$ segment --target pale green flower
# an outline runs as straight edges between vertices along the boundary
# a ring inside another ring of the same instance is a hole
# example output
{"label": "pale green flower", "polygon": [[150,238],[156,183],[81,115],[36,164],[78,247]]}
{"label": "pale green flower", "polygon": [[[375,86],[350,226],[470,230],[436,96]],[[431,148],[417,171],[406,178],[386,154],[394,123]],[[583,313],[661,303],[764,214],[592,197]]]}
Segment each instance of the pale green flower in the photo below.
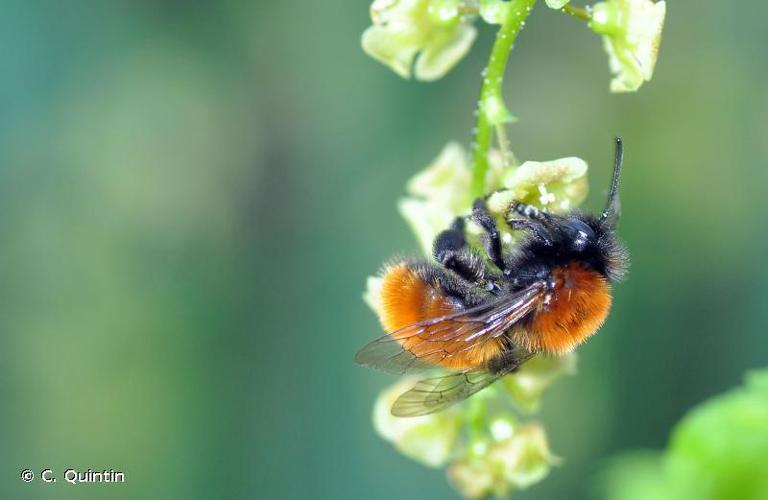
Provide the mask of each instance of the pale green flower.
{"label": "pale green flower", "polygon": [[467,195],[471,180],[467,154],[460,144],[452,142],[445,146],[439,155],[428,167],[411,178],[406,187],[406,191],[411,196],[400,201],[398,207],[401,214],[409,224],[416,235],[425,255],[431,255],[432,244],[437,234],[450,226],[457,215],[468,213],[470,206]]}
{"label": "pale green flower", "polygon": [[656,62],[666,10],[666,1],[655,2],[648,0],[609,0],[592,6],[592,19],[589,26],[597,33],[603,35],[604,45],[609,57],[610,70],[614,75],[610,88],[612,92],[627,92],[636,91],[644,82],[651,79]]}
{"label": "pale green flower", "polygon": [[586,175],[588,168],[585,161],[576,157],[569,157],[545,162],[527,161],[517,168],[509,169],[501,180],[501,187],[505,189],[494,194],[488,199],[487,204],[490,211],[503,217],[512,201],[519,201],[530,204],[554,213],[562,213],[578,206],[586,197],[588,189]]}
{"label": "pale green flower", "polygon": [[[486,177],[486,185],[490,193],[501,189],[490,197],[487,203],[490,211],[499,218],[499,226],[505,244],[513,242],[511,231],[503,221],[511,201],[521,201],[555,213],[562,213],[578,206],[587,196],[587,163],[580,159],[572,157],[543,162],[528,161],[519,166],[513,163],[504,168],[499,151],[492,151],[489,155],[489,167]],[[437,234],[449,227],[455,218],[469,213],[471,200],[467,195],[471,182],[468,155],[459,143],[451,142],[445,146],[437,158],[425,169],[414,176],[407,184],[406,191],[410,196],[401,200],[398,205],[399,210],[414,232],[425,255],[431,255],[432,245]],[[467,228],[471,243],[477,243],[482,231],[471,223]]]}
{"label": "pale green flower", "polygon": [[[431,255],[433,242],[437,234],[449,227],[456,217],[467,215],[470,211],[472,201],[468,195],[471,183],[471,178],[468,154],[459,143],[451,142],[446,145],[435,160],[426,168],[410,179],[405,188],[409,196],[398,203],[398,209],[415,234],[425,255]],[[521,174],[519,179],[513,176],[516,169],[521,169],[512,161],[505,168],[499,151],[493,150],[488,155],[489,166],[486,176],[486,185],[489,192],[505,188],[505,182],[517,184],[516,193],[527,193],[533,186],[523,187],[527,173],[536,162],[526,162],[530,164]],[[552,178],[553,189],[564,197],[575,193],[574,204],[583,201],[580,191],[571,179],[580,172],[569,170],[580,166],[559,160],[557,164],[546,166],[535,180],[545,184]],[[468,231],[478,237],[483,232],[478,228],[470,224]],[[502,210],[498,210],[496,214],[502,216]],[[502,232],[506,231],[502,224]],[[536,174],[540,170],[534,169]]]}
{"label": "pale green flower", "polygon": [[431,81],[441,78],[468,52],[478,33],[472,24],[472,17],[460,14],[460,0],[374,0],[371,9],[372,26],[363,33],[362,44],[364,50],[367,54],[385,64],[402,77],[410,79],[412,72],[418,80]]}
{"label": "pale green flower", "polygon": [[466,498],[472,499],[485,497],[493,491],[495,486],[495,479],[490,467],[488,467],[487,461],[480,457],[469,457],[453,462],[447,470],[448,478],[452,486],[462,494]]}
{"label": "pale green flower", "polygon": [[[490,443],[481,453],[474,453],[470,449],[467,456],[456,460],[449,467],[447,472],[452,485],[466,498],[481,498],[491,494],[498,496],[507,496],[513,490],[526,488],[544,479],[558,459],[550,452],[544,429],[540,424],[534,423],[527,424],[517,429],[510,423],[504,426],[506,430],[503,438]],[[497,421],[491,424],[492,431]]]}
{"label": "pale green flower", "polygon": [[429,467],[439,467],[445,465],[452,455],[455,443],[458,437],[462,419],[458,407],[453,407],[440,412],[422,416],[405,418],[396,417],[391,414],[392,405],[399,395],[411,388],[417,380],[411,377],[405,377],[393,386],[386,389],[379,395],[374,406],[373,419],[375,429],[385,439],[391,442],[403,454]]}
{"label": "pale green flower", "polygon": [[546,390],[558,379],[563,375],[575,373],[577,356],[573,353],[562,356],[538,356],[527,362],[514,374],[504,377],[501,382],[503,386],[512,397],[517,406],[521,409],[528,412],[534,412],[539,409],[541,397]]}
{"label": "pale green flower", "polygon": [[489,449],[488,458],[491,466],[501,472],[501,478],[517,489],[524,489],[544,479],[548,474],[552,465],[558,462],[557,458],[550,452],[544,428],[536,423],[530,423],[519,429],[511,438],[495,444]]}

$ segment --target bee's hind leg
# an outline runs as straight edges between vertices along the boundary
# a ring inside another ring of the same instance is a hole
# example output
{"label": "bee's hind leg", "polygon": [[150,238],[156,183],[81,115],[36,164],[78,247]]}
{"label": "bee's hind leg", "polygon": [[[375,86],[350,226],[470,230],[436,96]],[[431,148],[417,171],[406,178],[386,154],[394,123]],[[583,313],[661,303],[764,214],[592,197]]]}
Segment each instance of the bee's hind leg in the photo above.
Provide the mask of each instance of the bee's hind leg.
{"label": "bee's hind leg", "polygon": [[501,237],[495,219],[488,211],[486,207],[485,202],[482,198],[477,198],[473,204],[471,219],[485,230],[487,234],[487,238],[485,242],[486,251],[490,259],[503,273],[508,274],[509,272],[503,258],[501,247]]}
{"label": "bee's hind leg", "polygon": [[464,218],[457,218],[450,228],[438,234],[433,245],[433,255],[437,262],[447,269],[451,270],[469,282],[475,283],[487,280],[491,274],[488,270],[482,258],[468,246],[465,236],[464,229]]}

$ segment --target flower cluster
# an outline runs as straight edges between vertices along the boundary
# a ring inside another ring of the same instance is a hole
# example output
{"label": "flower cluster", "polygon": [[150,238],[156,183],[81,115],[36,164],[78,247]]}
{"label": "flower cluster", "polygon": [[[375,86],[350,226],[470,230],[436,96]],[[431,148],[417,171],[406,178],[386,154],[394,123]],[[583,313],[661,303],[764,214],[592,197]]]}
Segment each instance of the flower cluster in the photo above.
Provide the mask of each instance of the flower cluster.
{"label": "flower cluster", "polygon": [[[488,192],[492,193],[487,202],[489,211],[498,218],[505,242],[512,243],[513,236],[503,221],[511,201],[515,200],[541,207],[550,212],[564,212],[579,205],[586,197],[588,185],[586,181],[587,163],[578,158],[572,157],[543,162],[527,161],[519,165],[509,162],[505,166],[500,153],[494,149],[489,155],[489,168],[486,174],[485,184]],[[459,143],[451,142],[445,146],[436,159],[424,170],[413,177],[406,186],[408,196],[400,201],[398,205],[401,214],[408,222],[426,255],[430,254],[433,242],[438,233],[446,229],[456,217],[466,215],[470,210],[472,200],[469,196],[471,179],[468,155]],[[480,228],[470,226],[470,231],[476,235],[480,234]]]}
{"label": "flower cluster", "polygon": [[508,417],[500,417],[491,422],[491,442],[479,447],[482,453],[472,453],[453,462],[447,470],[450,483],[467,498],[483,498],[490,494],[500,497],[507,496],[515,489],[524,489],[542,480],[549,472],[551,465],[557,463],[558,459],[550,452],[543,427],[535,423],[517,426],[514,420]]}
{"label": "flower cluster", "polygon": [[[514,2],[498,0],[375,0],[370,9],[373,24],[362,35],[362,47],[368,55],[385,64],[402,77],[428,81],[438,80],[452,69],[469,51],[477,35],[474,23],[478,17],[489,24],[500,24],[513,6]],[[625,92],[636,91],[642,83],[651,79],[656,61],[666,10],[666,1],[655,2],[648,0],[607,0],[587,8],[584,12],[592,30],[603,36],[605,50],[608,54],[610,68],[614,76],[610,87],[612,92]],[[547,7],[557,10],[565,8],[570,0],[546,0]]]}

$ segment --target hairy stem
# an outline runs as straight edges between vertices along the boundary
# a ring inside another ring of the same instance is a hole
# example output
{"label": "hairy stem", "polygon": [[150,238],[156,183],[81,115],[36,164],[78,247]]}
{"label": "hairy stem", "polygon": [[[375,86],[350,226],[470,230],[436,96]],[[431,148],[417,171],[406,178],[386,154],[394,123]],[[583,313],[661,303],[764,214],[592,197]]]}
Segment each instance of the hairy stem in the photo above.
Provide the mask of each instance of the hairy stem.
{"label": "hairy stem", "polygon": [[[483,82],[477,116],[472,166],[472,186],[471,191],[473,197],[483,196],[485,189],[485,180],[488,167],[488,153],[491,145],[494,128],[503,127],[505,122],[511,118],[505,108],[502,96],[502,84],[508,58],[514,43],[536,1],[537,0],[512,0],[509,4],[509,8],[496,36],[489,60],[483,75]],[[506,145],[506,138],[502,137],[502,143]]]}

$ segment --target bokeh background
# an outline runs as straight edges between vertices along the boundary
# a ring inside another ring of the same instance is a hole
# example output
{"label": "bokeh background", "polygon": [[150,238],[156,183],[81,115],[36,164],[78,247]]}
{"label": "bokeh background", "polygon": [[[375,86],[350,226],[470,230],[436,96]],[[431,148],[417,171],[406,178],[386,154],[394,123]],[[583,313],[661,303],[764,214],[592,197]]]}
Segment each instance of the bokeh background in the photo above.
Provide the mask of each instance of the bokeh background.
{"label": "bokeh background", "polygon": [[[372,401],[391,378],[353,365],[354,350],[379,332],[376,319],[360,299],[365,279],[393,254],[417,253],[416,243],[394,208],[407,178],[428,163],[451,138],[468,144],[481,71],[493,36],[486,27],[468,58],[438,84],[406,82],[363,54],[358,38],[369,22],[365,1],[4,1],[0,7],[0,453],[0,498],[370,499],[453,498],[443,474],[411,463],[375,434],[370,421]],[[520,122],[509,130],[514,149],[522,160],[577,155],[590,161],[592,194],[587,207],[600,208],[609,175],[613,136],[621,133],[627,144],[621,233],[633,255],[631,278],[617,289],[615,309],[603,331],[581,350],[579,374],[558,383],[545,397],[543,415],[555,452],[566,460],[546,481],[518,495],[521,499],[590,498],[595,476],[608,458],[626,449],[663,447],[671,427],[693,404],[737,384],[746,369],[768,365],[766,188],[768,41],[768,4],[759,0],[735,2],[671,0],[656,77],[636,95],[609,95],[607,61],[599,39],[575,20],[538,7],[521,36],[510,64],[505,94]],[[25,484],[17,477],[21,468],[117,468],[128,475],[124,485]]]}

